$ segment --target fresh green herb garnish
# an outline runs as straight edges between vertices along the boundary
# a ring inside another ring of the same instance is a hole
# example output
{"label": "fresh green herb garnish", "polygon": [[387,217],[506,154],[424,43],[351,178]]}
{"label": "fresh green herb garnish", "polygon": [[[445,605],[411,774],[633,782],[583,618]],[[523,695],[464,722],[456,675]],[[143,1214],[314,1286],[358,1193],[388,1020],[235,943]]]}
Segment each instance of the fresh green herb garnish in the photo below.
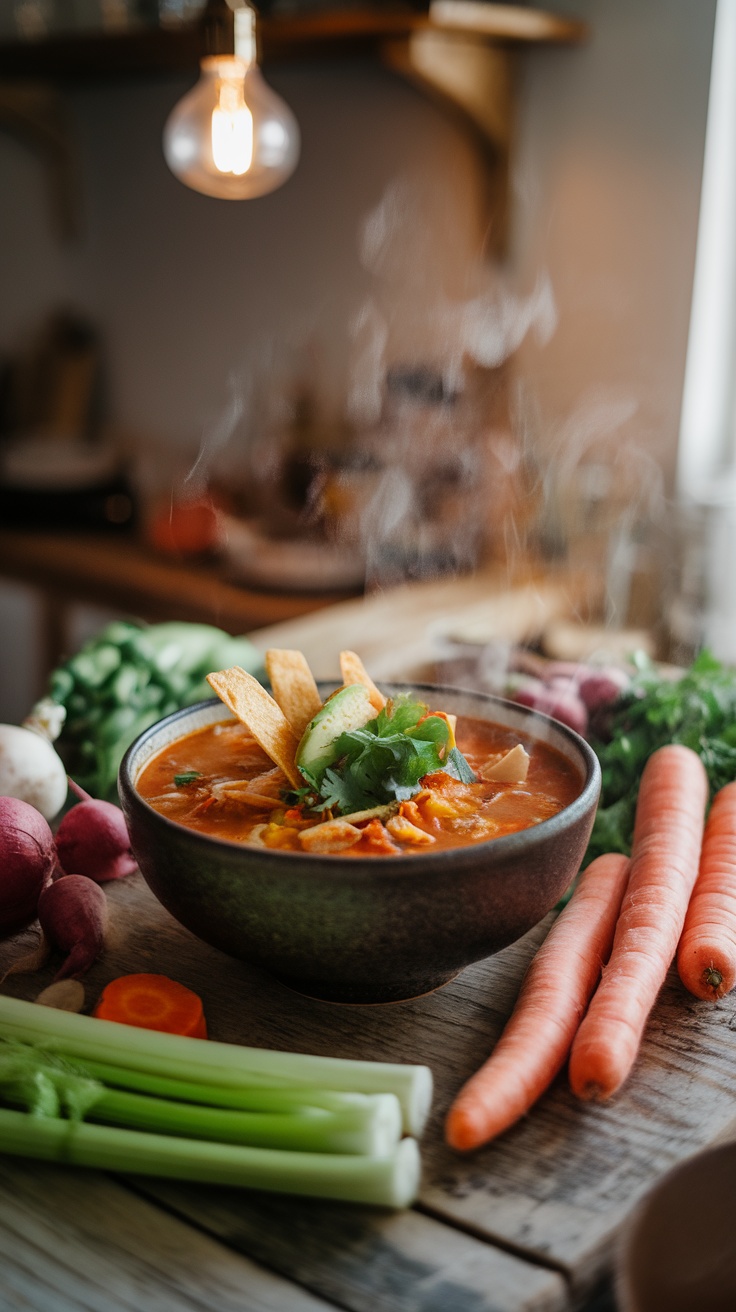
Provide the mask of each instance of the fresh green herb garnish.
{"label": "fresh green herb garnish", "polygon": [[200,771],[191,770],[174,775],[174,782],[177,787],[190,785],[202,776]]}
{"label": "fresh green herb garnish", "polygon": [[696,752],[704,763],[712,794],[736,777],[736,671],[724,666],[705,650],[680,680],[664,679],[654,666],[641,660],[631,687],[620,697],[611,713],[605,739],[591,741],[602,767],[602,794],[585,862],[605,852],[616,851],[630,854],[637,794],[643,768],[651,754],[666,743],[682,743]]}
{"label": "fresh green herb garnish", "polygon": [[334,809],[344,814],[393,801],[407,800],[419,790],[422,778],[435,771],[444,770],[465,782],[473,782],[475,777],[467,762],[457,748],[448,749],[450,730],[446,720],[441,716],[427,715],[427,706],[408,697],[388,702],[375,718],[359,729],[343,733],[336,742],[335,764],[326,770],[320,784],[318,805],[314,809]]}
{"label": "fresh green herb garnish", "polygon": [[307,801],[315,797],[314,788],[308,784],[299,789],[289,789],[282,794],[285,805],[291,807]]}

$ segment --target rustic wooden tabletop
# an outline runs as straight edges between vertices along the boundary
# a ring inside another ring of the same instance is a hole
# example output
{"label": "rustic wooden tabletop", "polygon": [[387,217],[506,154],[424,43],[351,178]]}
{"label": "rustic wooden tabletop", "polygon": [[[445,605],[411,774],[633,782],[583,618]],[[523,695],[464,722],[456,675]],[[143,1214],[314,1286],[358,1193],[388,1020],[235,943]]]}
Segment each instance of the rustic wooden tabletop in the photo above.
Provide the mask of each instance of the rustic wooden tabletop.
{"label": "rustic wooden tabletop", "polygon": [[[691,999],[673,977],[658,1002],[635,1073],[610,1106],[590,1106],[575,1102],[562,1075],[525,1121],[483,1151],[462,1159],[442,1144],[442,1121],[454,1091],[488,1054],[509,1013],[525,969],[546,928],[546,922],[517,944],[466,971],[434,995],[390,1006],[337,1006],[302,997],[199,941],[170,918],[137,874],[106,887],[114,921],[110,948],[85,979],[89,1007],[110,978],[129,971],[150,970],[171,975],[202,995],[212,1038],[297,1051],[427,1063],[435,1076],[434,1113],[422,1143],[424,1177],[418,1205],[402,1213],[48,1166],[6,1156],[0,1160],[0,1307],[55,1312],[178,1312],[244,1309],[302,1312],[341,1308],[359,1312],[547,1312],[596,1304],[610,1272],[620,1228],[640,1198],[669,1167],[717,1138],[732,1135],[736,1113],[736,1013],[729,999],[714,1007]],[[4,991],[32,999],[51,978],[51,966],[38,974],[7,978]],[[33,930],[3,945],[1,969],[27,947]]]}

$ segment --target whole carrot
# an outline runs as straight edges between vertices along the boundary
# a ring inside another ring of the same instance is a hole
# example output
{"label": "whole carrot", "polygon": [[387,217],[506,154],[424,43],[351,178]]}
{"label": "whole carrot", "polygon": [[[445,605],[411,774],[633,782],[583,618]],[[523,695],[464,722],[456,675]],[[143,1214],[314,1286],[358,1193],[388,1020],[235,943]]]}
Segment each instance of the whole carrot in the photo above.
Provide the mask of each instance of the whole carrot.
{"label": "whole carrot", "polygon": [[599,856],[585,871],[570,902],[556,921],[531,964],[512,1015],[490,1058],[461,1090],[450,1109],[446,1124],[446,1140],[452,1147],[462,1151],[476,1148],[502,1132],[524,1114],[547,1088],[566,1060],[572,1040],[611,949],[616,923],[628,877],[629,861],[624,855],[614,854]]}
{"label": "whole carrot", "polygon": [[633,839],[630,877],[615,935],[610,960],[573,1043],[570,1062],[570,1082],[574,1093],[581,1098],[603,1100],[614,1094],[627,1077],[636,1058],[645,1025],[676,951],[698,869],[708,791],[707,775],[698,756],[686,746],[675,744],[660,748],[648,759],[640,783]]}
{"label": "whole carrot", "polygon": [[736,982],[736,781],[722,788],[715,797],[706,824],[698,876],[687,913],[677,955],[678,972],[685,987],[696,996],[705,1000],[715,1000],[729,992]]}

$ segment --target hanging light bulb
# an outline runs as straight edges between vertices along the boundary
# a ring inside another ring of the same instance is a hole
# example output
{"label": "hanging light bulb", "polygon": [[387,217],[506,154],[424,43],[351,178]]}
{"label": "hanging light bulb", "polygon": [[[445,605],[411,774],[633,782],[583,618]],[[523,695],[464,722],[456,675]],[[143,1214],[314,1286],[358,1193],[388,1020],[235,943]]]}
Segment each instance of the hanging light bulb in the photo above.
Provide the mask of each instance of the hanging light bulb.
{"label": "hanging light bulb", "polygon": [[[227,9],[220,0],[210,0],[205,18],[209,45],[215,51],[201,60],[201,76],[195,87],[176,104],[165,125],[163,144],[166,162],[174,174],[189,187],[208,196],[229,199],[245,199],[263,195],[278,188],[291,175],[299,159],[299,128],[288,106],[264,81],[257,63],[256,12],[246,0],[227,0]],[[232,22],[221,23],[223,11]]]}

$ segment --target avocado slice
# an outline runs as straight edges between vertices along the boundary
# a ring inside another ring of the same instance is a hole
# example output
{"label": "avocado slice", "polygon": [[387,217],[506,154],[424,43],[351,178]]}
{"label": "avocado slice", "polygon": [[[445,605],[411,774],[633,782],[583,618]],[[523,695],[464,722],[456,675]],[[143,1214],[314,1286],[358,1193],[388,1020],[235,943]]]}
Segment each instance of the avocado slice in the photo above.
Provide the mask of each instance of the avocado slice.
{"label": "avocado slice", "polygon": [[326,701],[307,726],[297,749],[295,761],[297,768],[309,783],[318,788],[326,770],[337,759],[336,744],[342,734],[362,727],[377,714],[366,687],[359,683],[340,688]]}

